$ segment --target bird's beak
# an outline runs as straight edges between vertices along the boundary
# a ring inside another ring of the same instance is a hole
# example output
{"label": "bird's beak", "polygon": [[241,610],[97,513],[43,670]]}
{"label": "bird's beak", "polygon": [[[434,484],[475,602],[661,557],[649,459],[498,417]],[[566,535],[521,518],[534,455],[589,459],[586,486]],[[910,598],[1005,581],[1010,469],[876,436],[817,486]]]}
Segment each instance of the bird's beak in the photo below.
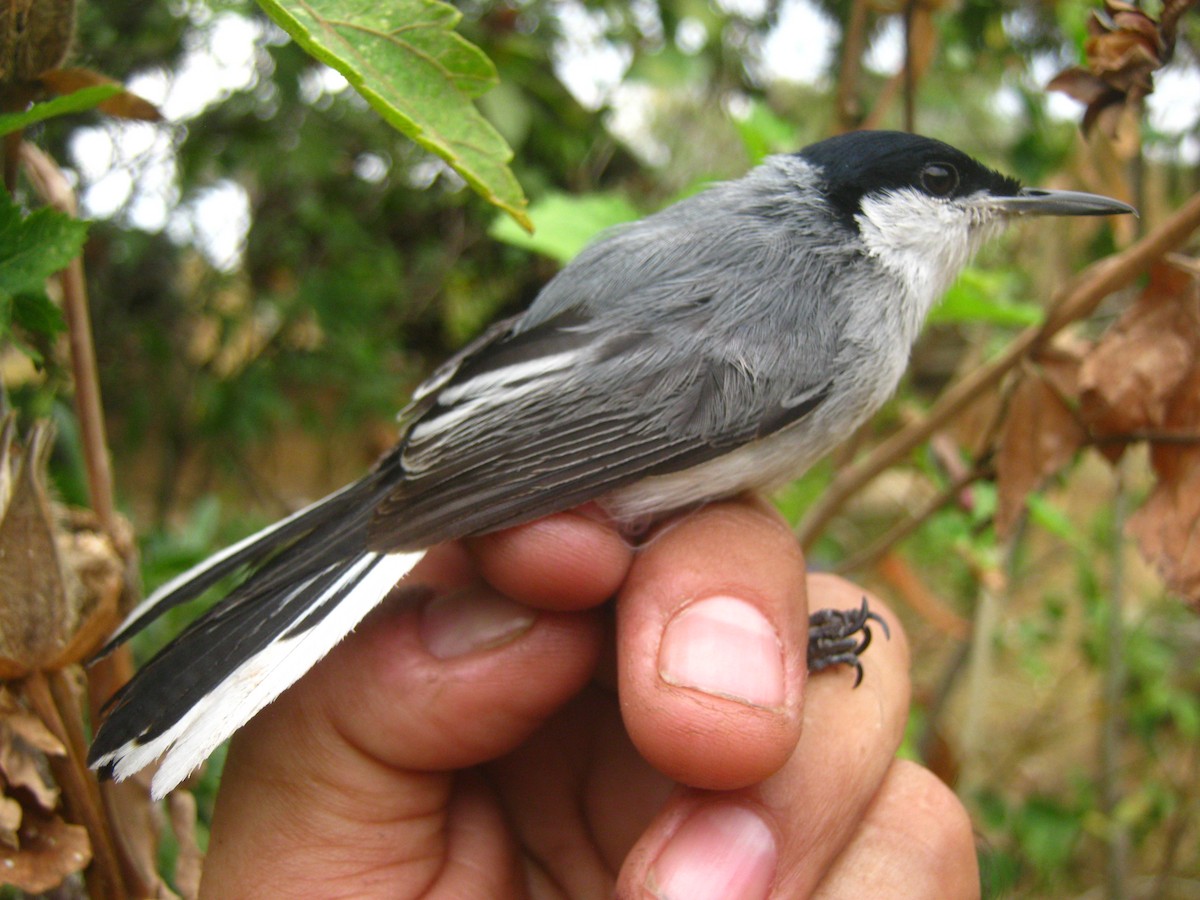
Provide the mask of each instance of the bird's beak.
{"label": "bird's beak", "polygon": [[1015,215],[1092,216],[1122,214],[1138,214],[1135,208],[1123,202],[1103,196],[1081,192],[1032,188],[1023,188],[1013,197],[991,197],[989,206],[1006,214]]}

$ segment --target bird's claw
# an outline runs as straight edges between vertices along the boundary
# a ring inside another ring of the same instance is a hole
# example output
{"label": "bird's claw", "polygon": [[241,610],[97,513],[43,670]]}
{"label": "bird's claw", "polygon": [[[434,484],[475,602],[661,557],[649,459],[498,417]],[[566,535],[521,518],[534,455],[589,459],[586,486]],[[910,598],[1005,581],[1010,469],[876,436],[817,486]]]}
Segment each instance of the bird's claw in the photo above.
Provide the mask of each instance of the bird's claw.
{"label": "bird's claw", "polygon": [[859,608],[846,610],[823,609],[811,614],[807,658],[808,672],[814,673],[835,665],[844,664],[854,667],[856,673],[855,688],[861,683],[863,672],[860,657],[871,643],[872,633],[869,623],[873,621],[879,624],[885,636],[890,639],[890,630],[885,620],[870,610],[865,596]]}

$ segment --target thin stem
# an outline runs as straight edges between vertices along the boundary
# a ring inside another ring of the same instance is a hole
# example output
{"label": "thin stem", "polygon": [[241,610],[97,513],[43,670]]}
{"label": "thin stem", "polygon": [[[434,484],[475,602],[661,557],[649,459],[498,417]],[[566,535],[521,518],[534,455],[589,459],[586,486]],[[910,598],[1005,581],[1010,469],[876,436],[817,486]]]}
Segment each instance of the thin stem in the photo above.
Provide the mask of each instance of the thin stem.
{"label": "thin stem", "polygon": [[839,131],[850,131],[861,122],[861,101],[859,95],[860,78],[868,17],[868,0],[854,0],[843,41],[842,56],[838,79],[836,103]]}
{"label": "thin stem", "polygon": [[122,899],[126,893],[119,863],[102,810],[95,781],[87,770],[80,749],[72,738],[72,732],[66,725],[53,691],[44,673],[36,672],[23,681],[24,693],[36,715],[65,748],[66,758],[47,756],[48,762],[63,795],[68,814],[87,829],[92,845],[93,861],[87,873],[89,897]]}
{"label": "thin stem", "polygon": [[[115,516],[111,470],[82,261],[77,256],[61,274],[64,316],[67,320],[76,412],[80,426],[91,504],[104,531],[115,543],[119,540]],[[21,157],[32,184],[48,204],[72,216],[77,215],[78,209],[74,192],[54,160],[31,144],[22,143]]]}
{"label": "thin stem", "polygon": [[904,7],[903,16],[905,47],[905,56],[903,67],[904,91],[903,95],[904,111],[904,129],[911,133],[915,131],[915,109],[916,75],[914,68],[914,43],[913,38],[915,9],[917,5],[916,0],[908,0]]}
{"label": "thin stem", "polygon": [[1104,701],[1100,735],[1100,807],[1107,823],[1108,853],[1106,857],[1106,895],[1113,900],[1120,900],[1127,896],[1127,887],[1130,834],[1117,813],[1122,794],[1119,784],[1121,767],[1120,740],[1124,727],[1122,704],[1125,686],[1124,635],[1125,572],[1123,557],[1125,521],[1128,515],[1129,498],[1125,485],[1123,460],[1116,468],[1110,553],[1111,561],[1109,603],[1106,639],[1105,667],[1102,676]]}
{"label": "thin stem", "polygon": [[977,481],[991,474],[991,470],[983,467],[975,467],[949,484],[933,498],[919,511],[902,520],[869,545],[839,563],[834,569],[835,573],[842,574],[870,566],[897,544],[916,531],[935,513],[954,500],[959,493]]}
{"label": "thin stem", "polygon": [[973,616],[966,668],[965,690],[967,699],[959,737],[963,762],[960,780],[961,791],[968,796],[987,780],[981,763],[985,754],[988,703],[987,699],[988,685],[995,685],[996,656],[997,652],[995,636],[1002,620],[1002,611],[1010,582],[1009,571],[1013,557],[1012,548],[1019,539],[1019,532],[1010,541],[1004,570],[983,561],[978,567],[976,582],[978,586],[977,601]]}
{"label": "thin stem", "polygon": [[[75,258],[60,275],[64,316],[67,322],[76,412],[79,423],[91,504],[103,531],[125,559],[132,559],[132,550],[117,522],[113,492],[113,484],[82,259]],[[59,718],[57,733],[71,752],[70,765],[59,766],[54,775],[64,790],[79,798],[77,820],[86,826],[93,844],[94,863],[103,883],[91,891],[92,897],[125,897],[129,884],[122,875],[136,870],[127,853],[118,855],[113,837],[119,825],[111,816],[109,805],[103,802],[95,776],[87,769],[82,728],[82,711],[75,702],[71,711]],[[19,152],[29,181],[46,203],[71,216],[78,215],[77,196],[55,161],[35,146],[22,141]],[[93,716],[132,671],[132,658],[128,646],[119,648],[92,666],[87,679],[88,701]]]}

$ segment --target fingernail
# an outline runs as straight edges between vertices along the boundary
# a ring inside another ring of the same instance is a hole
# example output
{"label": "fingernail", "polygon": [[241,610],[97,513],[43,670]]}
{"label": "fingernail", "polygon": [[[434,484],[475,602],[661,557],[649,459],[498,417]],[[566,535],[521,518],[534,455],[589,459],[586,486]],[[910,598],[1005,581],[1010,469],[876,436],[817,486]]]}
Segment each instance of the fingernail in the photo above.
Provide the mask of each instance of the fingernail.
{"label": "fingernail", "polygon": [[480,586],[474,586],[438,595],[426,604],[422,612],[419,630],[423,642],[430,653],[440,659],[448,659],[504,645],[530,629],[537,618],[533,611],[496,592]]}
{"label": "fingernail", "polygon": [[670,684],[694,689],[754,706],[766,708],[781,708],[785,702],[784,666],[781,643],[773,626],[754,606],[736,598],[712,597],[683,607],[667,625],[660,648],[659,665],[660,677]]}
{"label": "fingernail", "polygon": [[651,896],[663,900],[722,900],[734,897],[744,900],[768,897],[776,870],[777,852],[773,833],[757,815],[744,807],[721,805],[702,809],[685,822],[674,834],[656,860],[647,877],[646,887]]}

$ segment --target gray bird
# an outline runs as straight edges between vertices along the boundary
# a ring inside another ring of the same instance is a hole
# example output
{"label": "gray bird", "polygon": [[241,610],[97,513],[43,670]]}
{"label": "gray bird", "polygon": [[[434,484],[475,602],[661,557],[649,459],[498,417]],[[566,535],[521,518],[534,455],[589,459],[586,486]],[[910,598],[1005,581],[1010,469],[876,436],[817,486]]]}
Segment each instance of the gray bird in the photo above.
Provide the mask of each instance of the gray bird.
{"label": "gray bird", "polygon": [[[1131,214],[1125,203],[1090,194],[1025,188],[944,143],[911,134],[879,131],[846,134],[767,161],[739,180],[719,183],[654,215],[601,236],[546,285],[525,313],[494,325],[422,383],[401,415],[400,441],[360,480],[211,557],[158,590],[131,613],[102,653],[125,641],[163,613],[236,572],[242,582],[162,650],[111,700],[88,757],[104,774],[123,779],[164,755],[152,791],[163,796],[244,723],[312,667],[438,543],[512,526],[596,499],[620,524],[642,523],[670,511],[793,479],[862,424],[895,390],[926,315],[982,242],[1015,216]],[[817,615],[811,667],[855,661],[864,643],[846,642],[872,615],[864,610]]]}

